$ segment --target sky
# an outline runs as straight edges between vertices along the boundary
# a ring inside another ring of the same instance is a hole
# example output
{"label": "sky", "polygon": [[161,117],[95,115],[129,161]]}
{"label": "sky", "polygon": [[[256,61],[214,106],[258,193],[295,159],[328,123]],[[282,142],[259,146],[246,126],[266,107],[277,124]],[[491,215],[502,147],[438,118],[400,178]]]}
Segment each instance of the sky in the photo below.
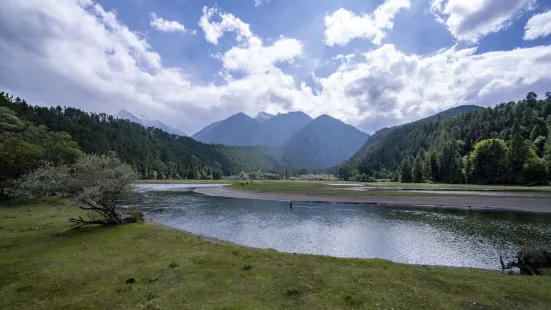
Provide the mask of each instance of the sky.
{"label": "sky", "polygon": [[115,113],[122,109],[175,126],[191,134],[211,123],[240,112],[253,116],[259,112],[280,113],[300,110],[314,117],[327,113],[370,134],[379,129],[409,122],[459,105],[472,104],[487,106],[524,98],[530,90],[541,96],[551,88],[551,0],[240,0],[1,0],[0,5],[0,90],[23,98],[32,105],[70,106],[93,112]]}

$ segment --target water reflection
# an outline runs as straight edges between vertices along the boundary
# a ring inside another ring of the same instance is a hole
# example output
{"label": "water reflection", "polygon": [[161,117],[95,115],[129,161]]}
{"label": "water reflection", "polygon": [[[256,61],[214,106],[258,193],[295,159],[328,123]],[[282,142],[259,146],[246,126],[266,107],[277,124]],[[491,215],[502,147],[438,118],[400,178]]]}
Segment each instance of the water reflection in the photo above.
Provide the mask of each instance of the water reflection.
{"label": "water reflection", "polygon": [[499,268],[499,253],[513,253],[518,246],[530,241],[551,245],[551,217],[547,215],[444,209],[433,209],[388,207],[372,205],[326,204],[294,202],[292,211],[286,202],[208,197],[192,193],[179,192],[141,191],[138,203],[148,218],[172,227],[253,247],[272,248],[287,252],[318,254],[343,257],[382,258],[404,263],[461,266],[495,269]]}

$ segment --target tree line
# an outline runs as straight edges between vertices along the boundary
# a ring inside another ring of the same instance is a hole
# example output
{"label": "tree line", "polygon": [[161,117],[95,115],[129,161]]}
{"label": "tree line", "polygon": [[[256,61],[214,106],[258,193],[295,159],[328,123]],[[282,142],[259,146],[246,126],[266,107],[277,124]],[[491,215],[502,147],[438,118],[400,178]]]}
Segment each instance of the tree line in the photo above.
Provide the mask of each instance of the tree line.
{"label": "tree line", "polygon": [[502,103],[494,107],[478,109],[449,118],[434,117],[427,121],[416,122],[380,131],[373,135],[356,156],[339,169],[340,178],[351,178],[355,169],[362,175],[404,182],[425,182],[534,185],[551,183],[551,93],[547,92],[544,99],[538,99],[537,94],[530,92],[525,99],[515,102]]}
{"label": "tree line", "polygon": [[[147,128],[139,124],[123,119],[118,119],[104,113],[88,113],[76,108],[66,107],[45,107],[29,105],[26,101],[2,92],[0,96],[0,104],[4,114],[11,113],[10,118],[16,118],[29,130],[41,130],[41,135],[18,130],[7,133],[8,128],[2,128],[0,146],[3,156],[9,156],[10,150],[15,148],[14,143],[25,141],[31,144],[49,140],[41,136],[56,137],[59,141],[87,154],[107,154],[113,151],[126,163],[139,173],[141,178],[152,179],[219,179],[223,176],[236,174],[242,171],[265,170],[281,168],[280,164],[271,156],[266,148],[258,147],[232,147],[202,143],[190,138],[167,133],[163,130],[151,127]],[[19,175],[34,165],[34,160],[27,161],[24,157],[17,155],[20,169],[10,168],[10,174]],[[44,154],[32,158],[49,159]],[[12,135],[19,135],[20,140],[14,141]],[[17,166],[13,159],[7,161]],[[3,115],[2,122],[7,122]]]}

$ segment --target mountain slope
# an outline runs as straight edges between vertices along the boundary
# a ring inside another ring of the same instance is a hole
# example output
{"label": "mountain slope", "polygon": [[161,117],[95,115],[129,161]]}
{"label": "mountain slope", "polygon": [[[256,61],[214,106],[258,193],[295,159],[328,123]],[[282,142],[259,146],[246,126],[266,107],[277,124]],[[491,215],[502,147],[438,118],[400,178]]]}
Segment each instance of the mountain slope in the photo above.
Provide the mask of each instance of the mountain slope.
{"label": "mountain slope", "polygon": [[341,163],[357,152],[366,141],[369,135],[360,131],[354,127],[346,124],[341,121],[326,115],[322,115],[305,126],[284,145],[283,156],[282,160],[291,168],[324,169]]}
{"label": "mountain slope", "polygon": [[290,112],[285,114],[280,114],[265,121],[252,136],[249,142],[250,145],[281,146],[305,126],[312,121],[311,117],[302,112]]}
{"label": "mountain slope", "polygon": [[24,101],[18,102],[12,100],[2,93],[0,97],[0,106],[4,106],[15,112],[20,118],[38,125],[44,125],[52,132],[67,132],[85,153],[104,154],[114,150],[126,163],[130,164],[140,173],[143,178],[204,178],[212,175],[215,179],[225,175],[237,174],[241,171],[248,171],[260,169],[266,170],[278,168],[282,166],[276,158],[272,157],[272,151],[264,147],[231,147],[219,145],[204,144],[188,137],[171,135],[164,131],[157,128],[147,128],[136,122],[125,119],[118,119],[106,114],[89,113],[73,108],[31,106]]}
{"label": "mountain slope", "polygon": [[449,109],[427,118],[403,125],[382,129],[373,134],[357,153],[348,160],[345,164],[358,168],[363,172],[368,173],[375,171],[381,171],[383,168],[392,171],[399,166],[404,156],[417,154],[422,148],[428,149],[430,140],[434,138],[435,133],[439,125],[438,119],[452,118],[462,114],[485,109],[481,107],[472,105],[467,105]]}
{"label": "mountain slope", "polygon": [[140,124],[146,127],[154,127],[165,131],[170,134],[175,134],[181,136],[187,136],[187,134],[179,129],[175,127],[167,125],[158,120],[153,120],[142,117],[139,117],[124,109],[113,115],[115,118],[126,119],[133,122]]}
{"label": "mountain slope", "polygon": [[209,143],[222,144],[232,146],[249,146],[251,137],[261,126],[257,121],[243,113],[237,113],[224,120],[211,124],[192,136],[192,138],[205,143]]}

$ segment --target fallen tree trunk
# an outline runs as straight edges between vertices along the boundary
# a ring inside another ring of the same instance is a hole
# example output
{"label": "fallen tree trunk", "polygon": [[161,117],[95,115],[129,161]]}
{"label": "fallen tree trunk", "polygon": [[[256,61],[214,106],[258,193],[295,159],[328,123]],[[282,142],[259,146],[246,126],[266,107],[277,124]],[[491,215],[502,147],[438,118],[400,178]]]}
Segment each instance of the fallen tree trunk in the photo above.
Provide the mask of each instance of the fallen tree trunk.
{"label": "fallen tree trunk", "polygon": [[[74,229],[89,225],[104,225],[104,226],[143,222],[143,212],[135,210],[129,213],[119,213],[113,210],[112,212],[105,212],[101,209],[93,208],[94,212],[97,212],[100,216],[89,213],[87,215],[88,219],[86,219],[81,216],[77,218],[69,218],[68,221],[75,224],[75,225],[69,229]],[[91,210],[92,208],[86,207],[81,207],[81,209],[86,210]]]}

